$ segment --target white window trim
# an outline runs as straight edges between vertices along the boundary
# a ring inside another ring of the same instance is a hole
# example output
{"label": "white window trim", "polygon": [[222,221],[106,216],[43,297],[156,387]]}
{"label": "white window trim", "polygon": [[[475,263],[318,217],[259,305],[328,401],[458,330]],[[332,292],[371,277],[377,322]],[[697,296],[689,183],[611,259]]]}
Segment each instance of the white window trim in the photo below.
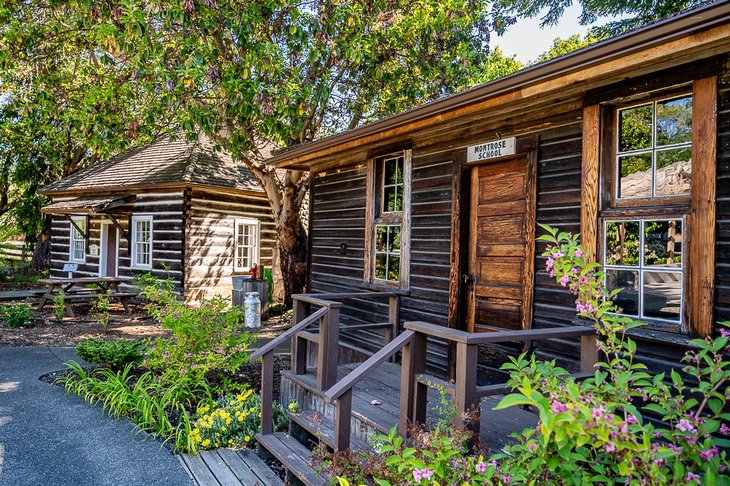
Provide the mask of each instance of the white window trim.
{"label": "white window trim", "polygon": [[[84,230],[88,235],[88,228],[87,221],[85,216],[76,215],[69,218],[74,222],[69,222],[70,231],[69,240],[69,262],[78,263],[86,263],[86,240],[82,234],[80,240],[74,238],[74,233],[76,230],[73,223],[80,226],[79,222],[83,223]],[[83,255],[81,259],[74,258],[74,241],[83,241]]]}
{"label": "white window trim", "polygon": [[[153,221],[153,215],[132,215],[130,227],[131,247],[130,253],[131,261],[131,268],[136,269],[148,270],[152,269],[154,240]],[[150,253],[149,264],[139,264],[137,261],[137,239],[136,222],[140,221],[148,221],[150,225]]]}
{"label": "white window trim", "polygon": [[[239,272],[246,272],[254,263],[259,264],[260,262],[260,222],[258,219],[250,218],[237,218],[234,222],[234,242],[233,255],[234,271]],[[255,227],[255,239],[253,251],[253,261],[249,267],[243,267],[238,265],[238,251],[239,247],[238,243],[239,235],[239,229],[240,225],[249,225]]]}

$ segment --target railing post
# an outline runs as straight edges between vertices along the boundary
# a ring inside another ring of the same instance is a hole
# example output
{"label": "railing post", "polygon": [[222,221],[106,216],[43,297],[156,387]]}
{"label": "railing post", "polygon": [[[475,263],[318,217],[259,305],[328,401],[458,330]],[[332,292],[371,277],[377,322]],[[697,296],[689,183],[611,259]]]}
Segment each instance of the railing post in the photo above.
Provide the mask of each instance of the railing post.
{"label": "railing post", "polygon": [[418,423],[424,424],[426,412],[427,386],[416,382],[416,375],[425,371],[426,363],[426,335],[418,331],[412,341],[404,346],[402,353],[400,404],[399,433],[404,436],[408,433],[408,425]]}
{"label": "railing post", "polygon": [[274,369],[273,364],[273,352],[267,352],[262,358],[261,398],[261,433],[264,435],[273,433],[273,422],[272,418]]}
{"label": "railing post", "polygon": [[335,421],[335,434],[334,449],[337,451],[343,451],[349,449],[350,444],[351,430],[352,391],[351,388],[343,394],[336,400]]}
{"label": "railing post", "polygon": [[[306,340],[294,335],[292,340],[291,357],[291,369],[294,374],[300,375],[306,373],[307,357],[308,344]],[[306,309],[306,304],[295,297],[293,297],[294,300],[293,325],[295,325],[302,321],[305,317]]]}
{"label": "railing post", "polygon": [[[456,371],[454,400],[456,407],[456,426],[465,425],[466,428],[478,434],[480,425],[479,418],[480,409],[479,411],[480,402],[476,393],[476,386],[478,349],[478,345],[458,342],[456,346]],[[471,412],[473,406],[477,406],[474,412],[478,415],[472,420],[468,420],[465,424],[463,421],[465,417],[465,412]]]}
{"label": "railing post", "polygon": [[398,333],[398,329],[400,317],[400,295],[391,295],[389,298],[389,312],[388,321],[391,326],[386,329],[385,334],[385,338],[386,344],[393,340]]}
{"label": "railing post", "polygon": [[328,313],[320,319],[318,355],[317,384],[319,390],[327,390],[337,382],[337,372],[339,345],[339,341],[340,303],[333,303],[328,306]]}
{"label": "railing post", "polygon": [[592,334],[581,336],[581,345],[580,368],[580,372],[593,372],[595,365],[598,361],[597,334]]}

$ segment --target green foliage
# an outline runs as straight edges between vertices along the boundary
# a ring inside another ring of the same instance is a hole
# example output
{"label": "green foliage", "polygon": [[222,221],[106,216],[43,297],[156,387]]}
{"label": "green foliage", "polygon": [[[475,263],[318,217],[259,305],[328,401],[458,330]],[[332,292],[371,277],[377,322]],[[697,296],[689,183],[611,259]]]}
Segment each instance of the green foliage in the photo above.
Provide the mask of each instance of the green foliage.
{"label": "green foliage", "polygon": [[582,37],[578,34],[575,34],[564,39],[558,38],[554,39],[552,44],[548,50],[539,56],[535,61],[537,63],[544,62],[568,54],[572,52],[589,46],[601,40],[592,33],[589,33]]}
{"label": "green foliage", "polygon": [[[392,431],[375,453],[359,458],[355,465],[333,461],[334,472],[362,482],[371,481],[377,484],[551,484],[572,485],[595,484],[729,484],[727,449],[730,445],[730,415],[727,411],[730,394],[730,361],[726,360],[730,334],[730,322],[720,323],[719,336],[692,340],[694,348],[685,355],[682,369],[653,375],[635,359],[636,345],[626,332],[642,324],[617,314],[613,298],[620,290],[609,292],[603,285],[603,275],[597,263],[590,263],[576,236],[543,225],[547,233],[538,239],[548,242],[546,270],[575,296],[577,315],[594,323],[601,358],[592,377],[580,382],[554,362],[542,362],[525,354],[512,359],[501,368],[511,373],[509,383],[513,391],[502,399],[495,409],[527,405],[539,413],[538,425],[513,435],[514,442],[485,461],[481,455],[464,453],[462,440],[437,426],[433,433],[418,431],[414,437],[425,437],[420,442],[406,443]],[[662,422],[644,420],[649,414]]]}
{"label": "green foliage", "polygon": [[[200,449],[205,450],[222,447],[240,448],[255,447],[255,435],[260,433],[261,397],[249,390],[236,395],[226,395],[219,398],[211,405],[201,406],[197,411],[196,419],[193,424],[192,437]],[[285,430],[288,424],[288,418],[286,412],[280,404],[273,403],[273,421],[275,431]]]}
{"label": "green foliage", "polygon": [[238,308],[230,308],[228,299],[219,296],[202,300],[197,307],[177,301],[174,292],[174,286],[170,280],[161,281],[148,276],[137,279],[142,293],[150,302],[147,308],[163,327],[172,331],[171,338],[159,338],[150,347],[143,365],[149,369],[159,371],[163,379],[179,380],[184,379],[192,383],[202,382],[208,372],[233,372],[248,361],[248,355],[245,351],[255,339],[255,335],[245,331],[243,323],[243,311]]}
{"label": "green foliage", "polygon": [[[617,19],[591,29],[591,33],[599,38],[618,35],[676,15],[692,8],[709,3],[707,0],[580,0],[576,3],[581,6],[580,25],[589,25],[601,18],[613,18]],[[560,0],[497,0],[493,6],[493,20],[496,30],[501,34],[510,25],[522,18],[532,18],[540,16],[541,20],[540,27],[557,25],[566,10],[573,3]]]}
{"label": "green foliage", "polygon": [[64,291],[60,290],[53,300],[53,312],[56,319],[59,323],[62,323],[65,316],[66,309],[65,308],[65,296]]}
{"label": "green foliage", "polygon": [[[204,400],[211,400],[211,394],[205,382],[200,383],[193,389],[186,384],[172,381],[160,381],[151,371],[138,376],[133,374],[131,364],[118,371],[103,369],[90,376],[78,363],[70,362],[65,364],[72,370],[70,375],[58,379],[64,386],[67,392],[78,395],[90,404],[101,403],[104,411],[115,417],[128,416],[140,430],[155,434],[166,441],[173,440],[175,451],[193,453],[197,451],[195,443],[191,440],[192,432],[188,410],[193,409],[193,404],[202,396]],[[171,421],[170,416],[178,416],[177,423]]]}
{"label": "green foliage", "polygon": [[2,315],[4,324],[12,328],[18,328],[28,325],[35,314],[30,304],[27,302],[16,301],[7,306],[2,309]]}
{"label": "green foliage", "polygon": [[109,310],[110,306],[110,302],[109,297],[110,291],[107,290],[106,292],[100,293],[92,303],[92,308],[95,313],[95,319],[101,328],[103,332],[107,332],[110,319],[110,314]]}
{"label": "green foliage", "polygon": [[76,353],[80,358],[89,363],[96,363],[107,366],[113,369],[121,369],[130,364],[135,364],[140,362],[146,353],[147,343],[145,340],[124,340],[106,341],[102,339],[86,339],[75,347]]}

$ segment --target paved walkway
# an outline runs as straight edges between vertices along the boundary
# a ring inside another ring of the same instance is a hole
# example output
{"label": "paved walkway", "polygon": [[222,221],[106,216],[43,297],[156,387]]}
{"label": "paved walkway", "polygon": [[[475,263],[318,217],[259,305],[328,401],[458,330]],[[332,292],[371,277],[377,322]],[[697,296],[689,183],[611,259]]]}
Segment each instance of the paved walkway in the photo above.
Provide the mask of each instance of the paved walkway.
{"label": "paved walkway", "polygon": [[116,420],[103,414],[100,406],[91,407],[75,396],[67,396],[62,388],[39,381],[38,376],[62,368],[61,362],[75,358],[72,348],[0,348],[0,486],[61,485],[78,486],[135,485],[192,485],[191,480],[173,455],[156,440],[141,441],[142,435],[134,438],[133,424],[126,420]]}

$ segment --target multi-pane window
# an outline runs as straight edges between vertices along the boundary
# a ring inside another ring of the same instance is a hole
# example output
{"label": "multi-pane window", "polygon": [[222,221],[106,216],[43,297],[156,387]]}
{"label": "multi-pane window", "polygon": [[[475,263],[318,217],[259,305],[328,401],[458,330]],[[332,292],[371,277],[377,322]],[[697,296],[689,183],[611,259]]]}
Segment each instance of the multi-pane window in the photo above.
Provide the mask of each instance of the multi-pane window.
{"label": "multi-pane window", "polygon": [[400,279],[401,239],[401,227],[398,225],[375,225],[375,259],[374,278],[378,280],[397,283]]}
{"label": "multi-pane window", "polygon": [[234,270],[239,271],[247,271],[254,263],[258,263],[259,257],[259,224],[258,220],[240,219],[235,221],[235,245]]}
{"label": "multi-pane window", "polygon": [[71,219],[70,231],[71,235],[70,242],[70,261],[83,263],[85,262],[86,244],[85,234],[87,231],[87,219],[83,216],[73,216]]}
{"label": "multi-pane window", "polygon": [[688,95],[658,100],[649,103],[637,105],[618,110],[617,119],[617,139],[616,162],[618,175],[617,180],[616,195],[620,199],[648,198],[689,194],[692,169],[692,97]]}
{"label": "multi-pane window", "polygon": [[152,216],[133,216],[131,223],[132,229],[131,233],[132,241],[132,251],[131,253],[132,267],[137,268],[148,269],[152,268]]}
{"label": "multi-pane window", "polygon": [[683,307],[684,266],[683,257],[683,218],[654,220],[642,219],[616,221],[605,221],[604,226],[604,267],[606,275],[606,285],[608,289],[623,288],[616,298],[616,304],[621,308],[621,313],[638,318],[665,321],[678,325],[682,323]]}
{"label": "multi-pane window", "polygon": [[372,195],[368,201],[368,217],[366,231],[369,236],[366,242],[368,257],[366,261],[365,278],[368,283],[408,288],[408,219],[410,215],[409,199],[410,169],[410,150],[373,160],[370,165],[368,194]]}

